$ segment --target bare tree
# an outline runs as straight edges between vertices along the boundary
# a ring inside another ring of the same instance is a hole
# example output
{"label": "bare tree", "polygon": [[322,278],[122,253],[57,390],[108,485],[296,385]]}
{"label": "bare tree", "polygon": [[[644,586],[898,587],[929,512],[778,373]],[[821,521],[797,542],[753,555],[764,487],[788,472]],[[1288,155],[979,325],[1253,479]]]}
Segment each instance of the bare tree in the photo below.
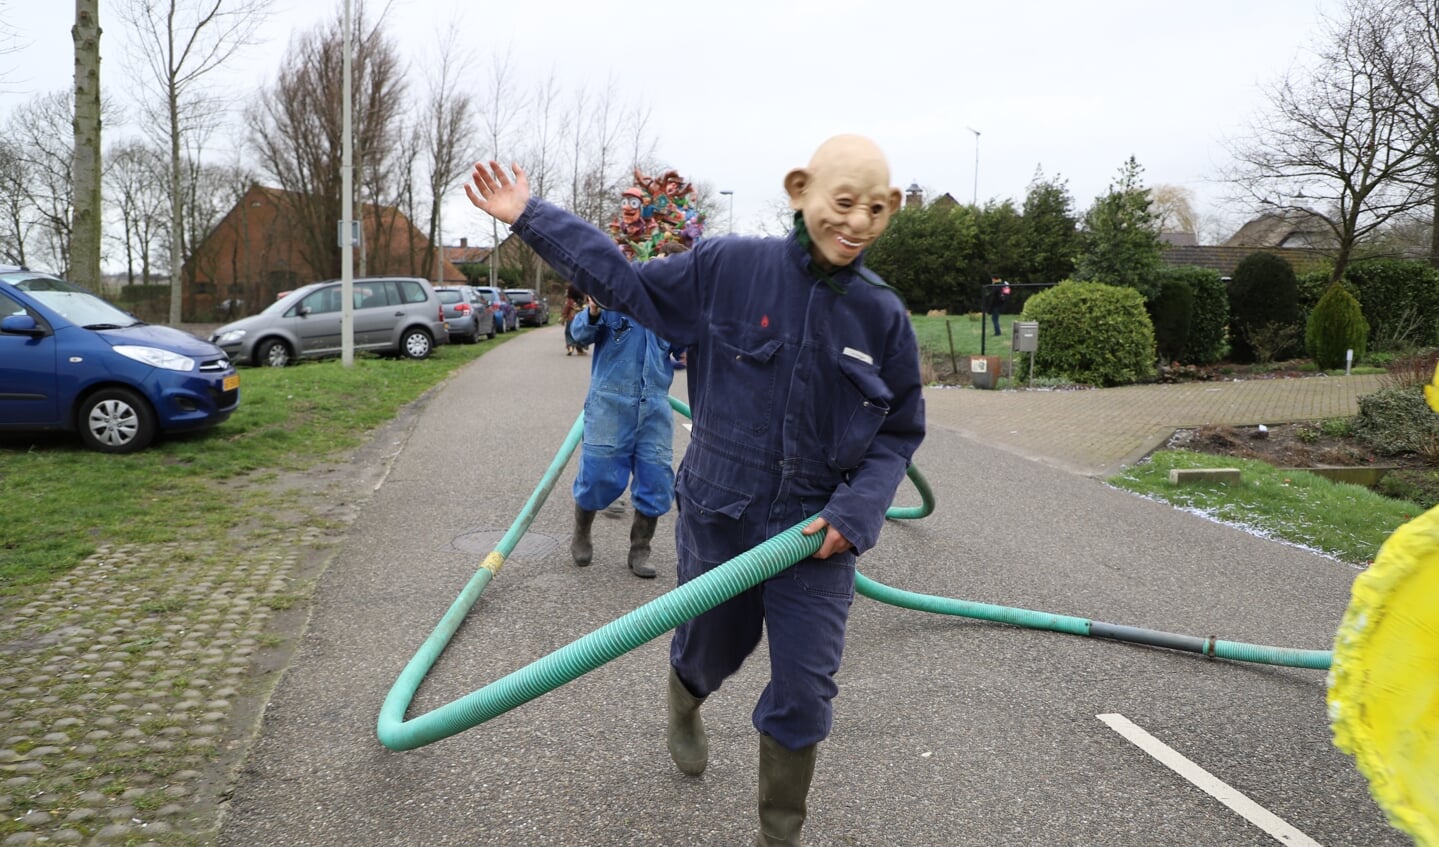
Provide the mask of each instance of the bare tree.
{"label": "bare tree", "polygon": [[74,186],[71,228],[73,235],[69,265],[70,273],[76,282],[96,291],[100,290],[100,260],[103,225],[101,148],[100,40],[101,32],[98,17],[99,0],[77,0],[75,24],[72,30],[75,56],[72,177]]}
{"label": "bare tree", "polygon": [[[571,118],[570,114],[557,112],[560,105],[561,89],[557,78],[552,71],[536,85],[532,98],[530,137],[534,140],[523,156],[533,194],[543,199],[550,199],[559,180],[560,153],[559,146],[566,134]],[[520,259],[528,285],[543,296],[544,261],[533,251],[521,243]]]}
{"label": "bare tree", "polygon": [[444,198],[449,187],[462,177],[473,163],[469,141],[476,133],[474,99],[463,86],[460,72],[468,57],[460,51],[459,27],[451,27],[441,46],[438,67],[430,83],[431,92],[426,115],[426,129],[424,135],[430,164],[429,175],[430,205],[427,220],[428,249],[425,254],[423,267],[434,267],[437,282],[442,282],[443,251],[438,249],[442,240],[441,213]]}
{"label": "bare tree", "polygon": [[[0,0],[0,57],[17,52],[22,49],[24,45],[17,31],[11,23],[13,16],[6,11],[11,4],[6,0]],[[5,91],[4,86],[9,76],[9,71],[4,66],[0,66],[0,91]]]}
{"label": "bare tree", "polygon": [[632,171],[622,171],[618,147],[624,119],[623,110],[618,101],[616,81],[611,78],[592,106],[586,108],[589,98],[583,88],[577,92],[572,109],[571,174],[570,211],[602,227],[612,212],[620,182],[632,180]]}
{"label": "bare tree", "polygon": [[12,172],[16,190],[23,204],[18,214],[28,220],[25,233],[28,237],[25,249],[30,261],[43,263],[62,276],[70,276],[73,182],[71,172],[73,157],[73,100],[68,92],[62,90],[32,98],[12,113],[3,134],[12,154]]}
{"label": "bare tree", "polygon": [[162,150],[137,139],[132,139],[113,146],[107,151],[105,172],[109,206],[119,214],[120,233],[110,238],[124,258],[127,285],[136,283],[136,265],[139,264],[139,281],[146,284],[151,282],[157,248],[168,219],[168,178],[165,155]]}
{"label": "bare tree", "polygon": [[1173,232],[1197,234],[1199,229],[1199,217],[1193,209],[1194,196],[1192,191],[1181,186],[1159,184],[1150,188],[1150,210],[1160,233]]}
{"label": "bare tree", "polygon": [[27,265],[26,248],[34,222],[30,204],[26,201],[25,194],[28,178],[28,173],[20,148],[13,142],[0,134],[0,261],[21,266]]}
{"label": "bare tree", "polygon": [[1269,92],[1271,112],[1254,126],[1252,137],[1233,150],[1240,167],[1230,178],[1241,191],[1273,213],[1317,214],[1333,235],[1334,280],[1339,280],[1358,246],[1395,216],[1404,214],[1427,196],[1415,189],[1415,181],[1424,164],[1421,139],[1433,133],[1432,119],[1417,128],[1404,109],[1407,93],[1424,74],[1424,58],[1398,27],[1391,0],[1348,0],[1343,18],[1327,21],[1324,39],[1309,70],[1292,72]]}
{"label": "bare tree", "polygon": [[[317,274],[339,276],[340,256],[335,227],[341,216],[343,22],[337,19],[297,38],[282,62],[275,86],[263,92],[248,112],[249,142],[265,175],[285,191],[279,196],[304,260]],[[405,105],[401,64],[393,42],[384,38],[378,24],[370,28],[362,10],[352,21],[357,33],[352,67],[355,78],[353,128],[357,187],[373,205],[392,205],[400,196],[393,188],[395,175],[403,171],[401,114]],[[385,246],[368,240],[361,255],[372,258]]]}
{"label": "bare tree", "polygon": [[[1439,114],[1439,5],[1432,0],[1390,0],[1385,16],[1393,21],[1400,33],[1398,37],[1417,50],[1419,70],[1412,79],[1395,79],[1390,82],[1403,92],[1403,119],[1408,125],[1408,133],[1420,140],[1420,155],[1424,163],[1419,172],[1418,191],[1428,197],[1428,209],[1419,219],[1428,218],[1428,260],[1432,266],[1439,267],[1439,140],[1435,131]],[[1407,228],[1402,221],[1397,227],[1401,232]]]}
{"label": "bare tree", "polygon": [[165,128],[170,150],[170,277],[171,291],[169,320],[172,324],[181,322],[182,267],[185,242],[183,138],[188,131],[215,113],[202,86],[204,78],[249,43],[268,11],[271,0],[128,0],[121,6],[120,15],[136,32],[131,62],[148,72],[153,88],[152,111],[164,120],[154,124]]}
{"label": "bare tree", "polygon": [[[518,93],[511,53],[507,51],[503,56],[497,54],[493,57],[491,83],[482,116],[488,150],[484,151],[489,158],[495,159],[508,150],[514,134],[519,128],[519,119],[527,105],[524,98]],[[492,234],[492,252],[488,261],[490,286],[498,286],[498,268],[500,236],[498,220],[491,218]]]}

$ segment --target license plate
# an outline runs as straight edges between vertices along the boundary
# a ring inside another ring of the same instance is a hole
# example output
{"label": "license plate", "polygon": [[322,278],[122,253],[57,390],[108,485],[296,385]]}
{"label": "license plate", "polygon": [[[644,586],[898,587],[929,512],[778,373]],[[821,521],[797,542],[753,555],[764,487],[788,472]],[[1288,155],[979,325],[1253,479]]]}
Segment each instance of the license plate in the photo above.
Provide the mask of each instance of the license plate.
{"label": "license plate", "polygon": [[239,386],[240,379],[238,374],[228,376],[223,378],[223,391],[231,391],[236,390]]}

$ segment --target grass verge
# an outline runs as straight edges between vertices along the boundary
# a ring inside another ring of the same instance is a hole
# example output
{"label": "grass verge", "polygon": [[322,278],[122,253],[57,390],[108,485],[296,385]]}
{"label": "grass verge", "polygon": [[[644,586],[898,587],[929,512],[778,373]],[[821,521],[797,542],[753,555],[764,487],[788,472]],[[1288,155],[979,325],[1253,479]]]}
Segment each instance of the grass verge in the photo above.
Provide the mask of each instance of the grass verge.
{"label": "grass verge", "polygon": [[[1424,510],[1412,502],[1393,500],[1357,485],[1337,483],[1308,472],[1279,469],[1261,461],[1211,455],[1182,450],[1162,450],[1107,481],[1113,486],[1271,538],[1321,552],[1344,562],[1363,565],[1372,562],[1380,546],[1393,530]],[[1173,469],[1238,467],[1243,475],[1239,485],[1211,484],[1171,485],[1168,472]]]}
{"label": "grass verge", "polygon": [[244,521],[260,520],[274,504],[256,500],[267,495],[243,482],[271,473],[312,468],[339,451],[358,446],[369,431],[392,419],[401,408],[447,378],[454,371],[515,334],[474,345],[443,345],[430,358],[419,361],[358,356],[350,369],[335,360],[308,362],[287,369],[247,368],[241,371],[241,406],[229,420],[213,430],[162,439],[148,450],[128,455],[107,455],[85,450],[74,435],[6,436],[0,443],[0,501],[7,504],[6,520],[0,522],[0,601],[27,586],[48,582],[73,568],[101,544],[165,543],[182,538],[217,538]]}

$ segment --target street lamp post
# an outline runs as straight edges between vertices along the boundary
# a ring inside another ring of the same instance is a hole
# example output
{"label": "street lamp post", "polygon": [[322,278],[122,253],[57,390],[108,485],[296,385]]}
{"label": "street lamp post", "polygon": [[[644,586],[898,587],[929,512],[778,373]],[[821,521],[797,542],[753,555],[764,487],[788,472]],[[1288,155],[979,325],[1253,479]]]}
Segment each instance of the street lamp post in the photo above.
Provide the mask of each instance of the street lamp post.
{"label": "street lamp post", "polygon": [[733,200],[734,190],[720,190],[720,194],[729,198],[729,213],[728,234],[733,234]]}
{"label": "street lamp post", "polygon": [[981,133],[977,130],[969,127],[965,127],[975,135],[975,163],[973,187],[973,196],[972,203],[977,209],[977,190],[979,171],[979,140]]}

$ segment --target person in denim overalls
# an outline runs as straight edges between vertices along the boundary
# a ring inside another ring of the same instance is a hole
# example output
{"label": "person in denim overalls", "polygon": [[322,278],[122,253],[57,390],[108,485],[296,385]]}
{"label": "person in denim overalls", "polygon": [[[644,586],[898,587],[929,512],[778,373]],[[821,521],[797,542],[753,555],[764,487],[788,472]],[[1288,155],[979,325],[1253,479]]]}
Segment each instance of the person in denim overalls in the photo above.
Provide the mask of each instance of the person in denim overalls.
{"label": "person in denim overalls", "polygon": [[624,314],[613,310],[603,310],[593,299],[569,323],[577,344],[594,346],[590,384],[585,403],[583,446],[574,486],[575,524],[570,551],[576,565],[589,566],[593,556],[591,532],[594,517],[630,488],[634,510],[627,565],[636,576],[652,579],[657,573],[648,561],[658,518],[670,510],[673,486],[673,413],[668,401],[678,350]]}
{"label": "person in denim overalls", "polygon": [[697,776],[708,764],[708,742],[698,708],[768,635],[771,675],[751,718],[760,735],[758,844],[799,845],[818,742],[829,734],[857,556],[876,544],[887,509],[925,432],[917,341],[901,298],[862,264],[862,253],[881,233],[902,200],[878,146],[859,136],[839,136],[822,143],[807,167],[793,169],[784,179],[796,226],[786,238],[726,237],[701,241],[689,252],[631,265],[600,229],[530,194],[524,171],[516,164],[508,174],[496,161],[478,163],[464,189],[472,203],[500,220],[580,289],[689,351],[687,375],[693,419],[692,439],[676,477],[678,578],[681,585],[804,520],[806,534],[824,533],[818,553],[677,628],[670,651],[668,748],[681,772]]}

